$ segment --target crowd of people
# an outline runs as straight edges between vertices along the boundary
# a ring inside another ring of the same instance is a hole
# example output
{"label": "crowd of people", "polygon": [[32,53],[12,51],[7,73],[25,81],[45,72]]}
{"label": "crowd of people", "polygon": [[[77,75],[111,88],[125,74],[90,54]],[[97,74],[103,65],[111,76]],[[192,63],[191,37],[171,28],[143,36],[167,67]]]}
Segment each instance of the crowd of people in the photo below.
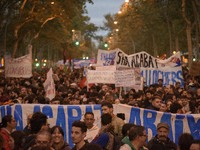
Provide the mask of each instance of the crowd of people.
{"label": "crowd of people", "polygon": [[[135,89],[121,89],[112,84],[91,84],[87,87],[84,82],[83,70],[79,69],[73,71],[66,71],[55,68],[53,78],[55,83],[56,95],[52,100],[46,97],[43,85],[46,79],[46,75],[48,70],[44,69],[39,71],[34,71],[32,78],[5,78],[4,76],[0,76],[0,105],[11,105],[16,103],[25,104],[52,104],[71,105],[94,104],[99,104],[102,106],[101,127],[100,129],[94,125],[94,114],[91,112],[87,112],[84,116],[84,121],[77,121],[73,123],[71,137],[75,145],[72,149],[64,140],[64,133],[61,127],[57,126],[50,128],[48,127],[47,118],[45,115],[39,112],[29,115],[29,121],[24,131],[13,131],[16,125],[15,119],[11,116],[4,116],[8,118],[2,118],[0,137],[0,145],[4,144],[3,148],[7,150],[12,149],[41,149],[44,145],[50,149],[63,150],[73,149],[74,150],[79,150],[90,149],[89,147],[100,149],[140,150],[145,149],[153,150],[160,149],[181,149],[181,142],[183,145],[187,143],[188,149],[195,150],[189,147],[200,146],[199,141],[196,139],[186,140],[188,135],[184,135],[178,146],[178,147],[168,138],[169,126],[165,123],[158,124],[157,129],[157,135],[154,137],[146,144],[147,135],[144,127],[131,124],[124,123],[123,119],[113,114],[113,104],[124,104],[158,111],[182,114],[200,114],[200,90],[199,77],[193,77],[188,74],[184,74],[184,87],[181,87],[180,82],[176,82],[175,85],[163,85],[163,80],[159,79],[157,83],[143,88],[143,90],[136,91]],[[120,144],[112,144],[116,141],[120,142]],[[185,139],[187,142],[182,142]],[[40,118],[38,122],[36,120]]]}

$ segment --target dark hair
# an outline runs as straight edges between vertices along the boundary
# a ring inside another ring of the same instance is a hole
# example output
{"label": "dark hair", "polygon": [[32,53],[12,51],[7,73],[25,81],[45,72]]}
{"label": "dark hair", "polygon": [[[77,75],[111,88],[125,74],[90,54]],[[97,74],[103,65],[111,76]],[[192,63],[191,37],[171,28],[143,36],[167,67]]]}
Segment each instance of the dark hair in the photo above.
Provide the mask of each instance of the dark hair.
{"label": "dark hair", "polygon": [[1,125],[0,123],[0,128],[3,128],[7,127],[8,121],[10,123],[11,122],[13,117],[11,115],[7,115],[3,117],[2,120]]}
{"label": "dark hair", "polygon": [[111,114],[107,114],[109,113],[105,114],[103,114],[102,113],[101,120],[102,125],[106,125],[112,122],[112,118]]}
{"label": "dark hair", "polygon": [[51,134],[53,134],[53,133],[57,128],[59,131],[62,135],[64,138],[64,133],[63,129],[59,126],[53,126],[50,131]]}
{"label": "dark hair", "polygon": [[191,144],[199,144],[200,146],[200,140],[193,140]]}
{"label": "dark hair", "polygon": [[23,147],[24,142],[26,135],[23,131],[15,131],[11,133],[11,137],[12,136],[14,140],[14,146],[15,144],[14,149],[15,150],[22,149]]}
{"label": "dark hair", "polygon": [[180,105],[178,102],[175,102],[171,104],[170,107],[170,112],[173,113],[178,113],[176,112],[180,109],[182,109],[181,103]]}
{"label": "dark hair", "polygon": [[80,121],[75,121],[72,123],[72,127],[75,126],[73,127],[77,127],[81,128],[81,132],[87,132],[87,127],[85,123],[86,122]]}
{"label": "dark hair", "polygon": [[129,136],[129,140],[132,141],[138,136],[142,136],[145,129],[143,126],[137,125],[135,126],[130,128],[128,136]]}
{"label": "dark hair", "polygon": [[109,108],[113,108],[113,107],[112,103],[106,101],[102,103],[101,107],[106,106]]}
{"label": "dark hair", "polygon": [[47,116],[41,112],[35,112],[32,117],[30,121],[31,131],[33,133],[38,133],[44,124],[45,126],[47,122]]}
{"label": "dark hair", "polygon": [[193,140],[194,140],[192,135],[188,133],[184,133],[182,134],[181,134],[178,140],[178,145],[180,149],[181,150],[189,150],[189,149],[191,145]]}
{"label": "dark hair", "polygon": [[84,115],[84,117],[87,117],[85,116],[89,114],[93,116],[94,116],[94,113],[92,112],[86,112]]}
{"label": "dark hair", "polygon": [[128,134],[128,130],[129,132],[130,128],[136,126],[134,124],[130,123],[125,123],[122,127],[122,133],[123,137],[127,136]]}

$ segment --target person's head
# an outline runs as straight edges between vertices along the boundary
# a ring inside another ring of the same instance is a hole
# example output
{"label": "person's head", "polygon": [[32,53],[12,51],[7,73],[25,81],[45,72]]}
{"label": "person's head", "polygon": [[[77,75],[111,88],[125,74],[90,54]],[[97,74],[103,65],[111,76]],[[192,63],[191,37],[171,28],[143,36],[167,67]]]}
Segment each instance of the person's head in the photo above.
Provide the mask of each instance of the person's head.
{"label": "person's head", "polygon": [[161,105],[159,111],[164,112],[168,111],[167,110],[167,105],[165,103],[161,103]]}
{"label": "person's head", "polygon": [[125,123],[122,127],[122,133],[123,137],[127,136],[131,127],[134,127],[135,125],[131,123]]}
{"label": "person's head", "polygon": [[191,145],[189,150],[200,150],[200,140],[196,140],[192,141]]}
{"label": "person's head", "polygon": [[173,113],[183,114],[183,112],[182,107],[183,109],[182,105],[177,102],[175,102],[171,104],[170,107],[170,112]]}
{"label": "person's head", "polygon": [[158,122],[157,129],[157,136],[160,141],[166,141],[168,139],[169,129],[169,125],[167,123],[163,122],[159,123]]}
{"label": "person's head", "polygon": [[158,79],[158,83],[159,85],[163,85],[163,79]]}
{"label": "person's head", "polygon": [[150,100],[151,98],[152,100],[153,95],[152,91],[148,90],[150,91],[146,91],[145,93],[146,99]]}
{"label": "person's head", "polygon": [[105,114],[102,114],[101,118],[101,122],[102,126],[105,126],[111,123],[112,122],[112,118],[111,114],[107,114],[109,113]]}
{"label": "person's head", "polygon": [[108,114],[113,114],[113,105],[109,102],[103,102],[101,106],[102,112],[103,114],[110,113]]}
{"label": "person's head", "polygon": [[182,96],[179,98],[182,102],[182,105],[185,106],[189,103],[189,100],[187,96]]}
{"label": "person's head", "polygon": [[86,112],[84,116],[84,121],[88,129],[91,129],[92,128],[95,121],[94,117],[94,113],[92,112]]}
{"label": "person's head", "polygon": [[55,144],[64,143],[64,133],[63,129],[59,126],[53,126],[50,131],[50,132],[52,136],[52,143]]}
{"label": "person's head", "polygon": [[12,117],[14,116],[8,115],[7,115],[3,117],[2,120],[1,124],[1,128],[7,128],[10,132],[14,129],[16,128],[16,122],[14,118]]}
{"label": "person's head", "polygon": [[171,99],[168,99],[166,102],[167,111],[170,111],[170,107],[172,103],[173,103]]}
{"label": "person's head", "polygon": [[54,104],[59,105],[61,100],[59,97],[56,97],[51,100],[51,104]]}
{"label": "person's head", "polygon": [[157,108],[155,109],[160,109],[162,100],[161,97],[157,96],[154,96],[152,100],[152,103],[151,103],[153,107]]}
{"label": "person's head", "polygon": [[135,141],[139,144],[139,148],[140,147],[144,146],[146,140],[148,136],[144,127],[142,126],[137,126],[139,125],[132,127],[130,128],[128,136],[129,136],[129,140],[133,142],[134,141]]}
{"label": "person's head", "polygon": [[189,150],[191,144],[193,140],[194,140],[192,135],[188,133],[184,133],[180,135],[178,141],[178,146],[180,150]]}
{"label": "person's head", "polygon": [[104,84],[103,86],[102,84],[102,91],[107,92],[109,89],[108,85]]}
{"label": "person's head", "polygon": [[50,146],[51,142],[51,133],[47,131],[43,130],[39,132],[36,134],[35,144],[36,143],[35,145],[40,146]]}
{"label": "person's head", "polygon": [[80,99],[77,97],[73,97],[70,102],[70,104],[75,105],[80,105]]}
{"label": "person's head", "polygon": [[72,125],[72,130],[71,134],[72,140],[74,144],[77,144],[83,141],[84,141],[84,139],[86,135],[87,129],[87,127],[85,123],[81,121],[74,121]]}
{"label": "person's head", "polygon": [[23,131],[17,131],[17,130],[13,132],[12,131],[11,135],[14,140],[14,145],[15,149],[22,149],[23,147],[23,140],[25,139],[26,135]]}
{"label": "person's head", "polygon": [[200,96],[200,89],[199,87],[196,91],[197,96]]}
{"label": "person's head", "polygon": [[35,112],[32,117],[30,121],[31,132],[33,133],[37,133],[41,130],[47,130],[49,129],[47,120],[47,116],[41,112]]}

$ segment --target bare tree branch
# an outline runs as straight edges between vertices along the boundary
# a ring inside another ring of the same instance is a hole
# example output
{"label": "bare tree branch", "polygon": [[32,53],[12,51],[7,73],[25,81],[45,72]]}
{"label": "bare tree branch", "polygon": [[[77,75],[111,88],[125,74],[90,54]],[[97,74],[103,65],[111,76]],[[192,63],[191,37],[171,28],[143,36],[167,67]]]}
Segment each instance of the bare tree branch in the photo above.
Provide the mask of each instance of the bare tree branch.
{"label": "bare tree branch", "polygon": [[56,16],[54,16],[49,18],[48,18],[44,21],[40,27],[40,29],[31,40],[30,42],[31,44],[33,40],[37,38],[38,38],[39,35],[42,29],[47,22],[52,20],[56,18]]}
{"label": "bare tree branch", "polygon": [[186,15],[186,9],[185,11],[186,7],[186,3],[185,0],[182,0],[182,15],[184,19],[188,25],[192,23],[191,22],[190,19],[189,21]]}

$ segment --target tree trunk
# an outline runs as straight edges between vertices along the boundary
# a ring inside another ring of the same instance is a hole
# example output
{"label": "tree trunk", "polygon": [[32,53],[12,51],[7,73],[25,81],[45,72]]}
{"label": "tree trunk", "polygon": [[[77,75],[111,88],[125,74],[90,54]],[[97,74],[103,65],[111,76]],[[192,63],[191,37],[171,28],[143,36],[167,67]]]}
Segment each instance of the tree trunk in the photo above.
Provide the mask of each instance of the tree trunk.
{"label": "tree trunk", "polygon": [[179,40],[178,36],[176,36],[175,41],[175,46],[176,52],[179,51],[180,51],[179,46]]}
{"label": "tree trunk", "polygon": [[188,51],[188,65],[190,69],[191,67],[193,57],[192,48],[192,40],[191,33],[192,29],[191,24],[188,24],[186,30],[187,39]]}
{"label": "tree trunk", "polygon": [[12,58],[16,58],[15,57],[18,47],[19,41],[18,37],[14,43],[13,49]]}

